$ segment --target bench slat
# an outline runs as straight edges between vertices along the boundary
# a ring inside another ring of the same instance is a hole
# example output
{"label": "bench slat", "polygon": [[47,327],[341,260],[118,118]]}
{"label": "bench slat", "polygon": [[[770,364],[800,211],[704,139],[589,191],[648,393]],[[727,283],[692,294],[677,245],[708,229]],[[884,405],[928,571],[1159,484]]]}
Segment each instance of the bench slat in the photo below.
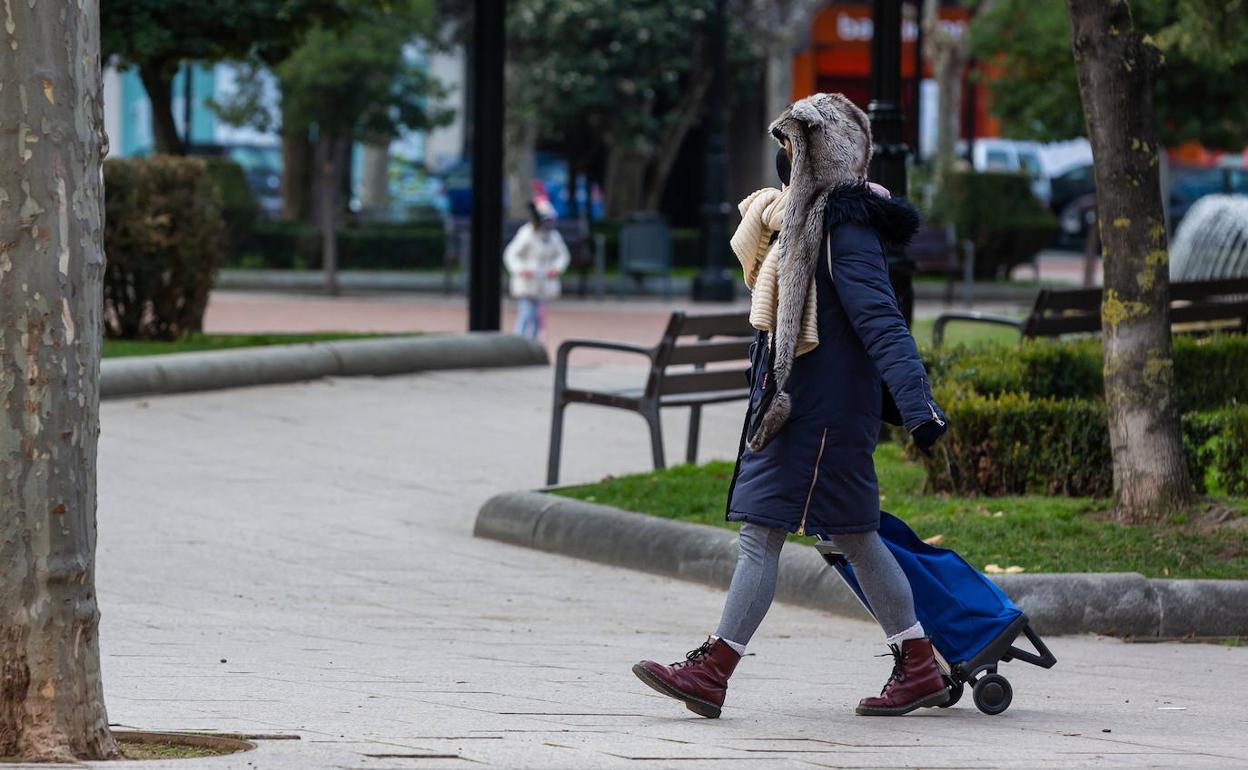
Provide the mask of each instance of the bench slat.
{"label": "bench slat", "polygon": [[665,374],[659,389],[660,395],[665,396],[718,391],[739,390],[747,385],[747,369],[743,368],[723,369],[672,374]]}
{"label": "bench slat", "polygon": [[739,311],[733,313],[690,315],[685,317],[678,332],[678,336],[729,336],[753,338],[756,332],[749,324],[748,315]]}
{"label": "bench slat", "polygon": [[679,344],[672,349],[668,363],[672,365],[712,363],[748,359],[751,340],[731,340],[729,341],[704,341],[686,344]]}

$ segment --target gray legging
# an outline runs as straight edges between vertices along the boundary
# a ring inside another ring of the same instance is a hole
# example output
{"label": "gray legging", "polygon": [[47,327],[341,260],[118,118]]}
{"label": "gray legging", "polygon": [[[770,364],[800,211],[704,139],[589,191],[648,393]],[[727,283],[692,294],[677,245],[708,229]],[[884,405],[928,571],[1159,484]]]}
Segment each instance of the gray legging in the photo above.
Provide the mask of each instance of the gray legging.
{"label": "gray legging", "polygon": [[[739,557],[716,636],[741,645],[747,645],[766,613],[774,597],[780,555],[787,533],[783,530],[744,522],[741,526],[739,540]],[[831,536],[832,542],[848,558],[863,591],[886,635],[894,636],[916,625],[913,595],[909,584],[896,560],[875,531]]]}

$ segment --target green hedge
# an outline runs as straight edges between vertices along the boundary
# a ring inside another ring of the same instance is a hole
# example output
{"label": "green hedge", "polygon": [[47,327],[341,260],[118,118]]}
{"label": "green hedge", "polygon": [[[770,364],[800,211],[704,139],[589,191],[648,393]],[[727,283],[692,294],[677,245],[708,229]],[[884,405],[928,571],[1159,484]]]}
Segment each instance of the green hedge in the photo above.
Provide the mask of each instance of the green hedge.
{"label": "green hedge", "polygon": [[104,279],[104,324],[106,336],[130,339],[172,340],[201,329],[208,296],[224,247],[225,231],[220,194],[201,158],[157,157],[132,159],[110,159],[104,163],[105,205],[104,247],[108,259]]}
{"label": "green hedge", "polygon": [[[1112,466],[1103,394],[1100,341],[1092,339],[1075,341],[1026,341],[1007,351],[1000,348],[961,348],[948,352],[926,354],[930,373],[938,386],[936,396],[949,417],[951,432],[936,458],[922,458],[932,491],[990,495],[1037,493],[1104,497],[1112,492]],[[1189,470],[1199,490],[1248,495],[1248,336],[1216,335],[1202,338],[1178,337],[1174,342],[1177,393]]]}
{"label": "green hedge", "polygon": [[[404,225],[369,224],[341,227],[338,231],[339,269],[384,270],[433,269],[442,267],[445,253],[445,236],[441,225]],[[318,269],[321,265],[321,238],[319,228],[302,222],[264,222],[256,225],[241,250],[241,255],[229,264],[234,266],[281,269]]]}
{"label": "green hedge", "polygon": [[[1075,399],[1099,399],[1104,395],[1100,340],[1094,339],[1073,341],[1026,340],[1004,355],[1001,348],[967,347],[926,355],[926,362],[934,382],[948,382],[971,389],[981,394],[1026,393],[1036,398]],[[1182,336],[1174,337],[1174,361],[1179,410],[1185,412],[1205,411],[1236,403],[1248,403],[1248,336],[1228,334],[1202,337]]]}
{"label": "green hedge", "polygon": [[1187,415],[1184,419],[1185,446],[1192,475],[1201,491],[1240,496],[1248,495],[1248,405],[1240,404],[1218,411]]}
{"label": "green hedge", "polygon": [[1032,192],[1029,179],[1022,174],[972,171],[951,173],[929,213],[930,221],[954,225],[959,239],[970,239],[975,245],[975,272],[978,279],[991,279],[1006,275],[1013,266],[1028,262],[1051,242],[1057,228],[1056,219]]}
{"label": "green hedge", "polygon": [[256,223],[259,207],[241,166],[237,162],[224,158],[208,157],[203,159],[207,173],[216,187],[221,198],[225,232],[224,237],[225,261],[229,263],[237,260]]}
{"label": "green hedge", "polygon": [[[951,397],[947,389],[936,397],[944,400],[951,431],[931,458],[912,452],[925,466],[929,491],[986,496],[1037,494],[1106,497],[1113,493],[1112,460],[1104,402],[1082,399],[1034,398],[1028,394],[1008,393],[988,397],[967,390]],[[1186,414],[1183,419],[1183,442],[1189,471],[1198,491],[1237,495],[1248,494],[1248,405],[1237,405],[1215,411]]]}

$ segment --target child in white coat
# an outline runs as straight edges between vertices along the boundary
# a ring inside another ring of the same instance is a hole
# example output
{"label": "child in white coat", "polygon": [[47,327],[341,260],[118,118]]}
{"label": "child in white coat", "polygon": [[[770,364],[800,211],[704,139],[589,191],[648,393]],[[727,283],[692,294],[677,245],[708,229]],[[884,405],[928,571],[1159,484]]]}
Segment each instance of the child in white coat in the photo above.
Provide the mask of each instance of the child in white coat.
{"label": "child in white coat", "polygon": [[556,211],[547,199],[538,199],[530,202],[530,220],[522,226],[504,250],[503,260],[510,277],[510,292],[512,297],[518,300],[518,314],[515,333],[534,339],[540,339],[544,336],[546,301],[559,297],[561,290],[560,276],[569,267],[570,257],[568,248],[554,225]]}

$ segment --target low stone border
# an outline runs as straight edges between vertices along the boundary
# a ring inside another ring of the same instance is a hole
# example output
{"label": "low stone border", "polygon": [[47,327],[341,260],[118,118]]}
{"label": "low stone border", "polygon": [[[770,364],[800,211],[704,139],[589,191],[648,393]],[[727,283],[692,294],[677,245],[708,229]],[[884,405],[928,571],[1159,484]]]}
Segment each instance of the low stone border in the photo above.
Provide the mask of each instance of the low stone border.
{"label": "low stone border", "polygon": [[[493,497],[479,510],[473,535],[541,550],[727,588],[737,559],[736,534],[729,530],[675,521],[537,492],[510,492]],[[1052,635],[1088,633],[1135,637],[1248,636],[1248,581],[1150,579],[1134,572],[989,576],[1027,613],[1038,632]],[[813,548],[786,548],[783,554],[776,598],[841,615],[868,617],[852,592]]]}
{"label": "low stone border", "polygon": [[436,370],[547,365],[549,360],[544,346],[517,335],[494,333],[474,333],[462,335],[398,337],[250,347],[227,350],[104,359],[101,368],[100,398],[105,399],[306,381],[331,376],[384,376]]}

